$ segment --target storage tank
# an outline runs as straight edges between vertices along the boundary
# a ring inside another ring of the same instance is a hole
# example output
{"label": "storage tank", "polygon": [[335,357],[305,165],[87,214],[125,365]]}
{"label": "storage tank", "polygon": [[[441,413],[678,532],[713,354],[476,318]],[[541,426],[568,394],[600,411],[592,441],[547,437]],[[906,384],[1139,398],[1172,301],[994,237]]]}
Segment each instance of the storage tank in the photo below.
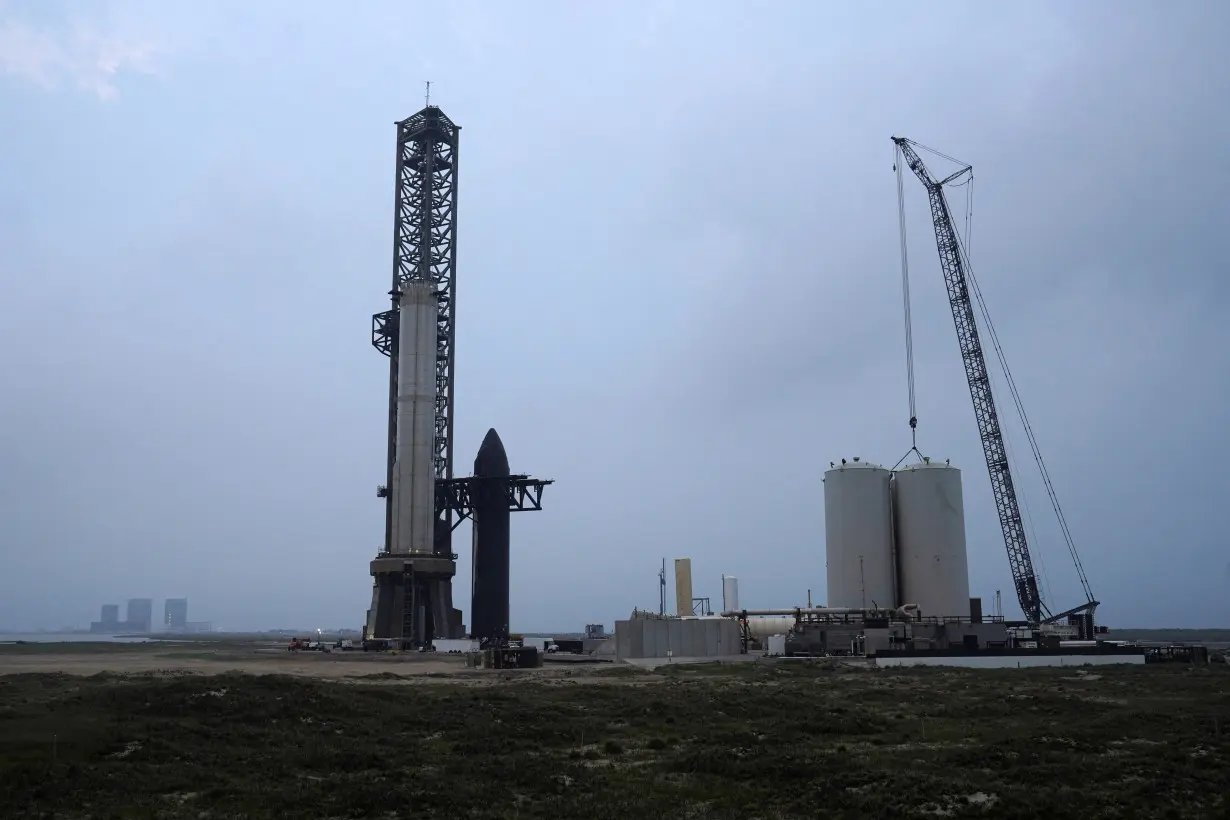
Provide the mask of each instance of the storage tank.
{"label": "storage tank", "polygon": [[900,468],[893,477],[893,496],[902,603],[919,605],[922,617],[970,617],[970,601],[961,476],[959,469],[925,459],[920,463]]}
{"label": "storage tank", "polygon": [[891,490],[891,472],[881,466],[855,460],[830,469],[824,475],[825,527],[827,562],[828,606],[864,609],[893,607],[897,605]]}
{"label": "storage tank", "polygon": [[722,575],[722,588],[723,612],[731,612],[739,610],[737,578],[734,576]]}
{"label": "storage tank", "polygon": [[761,639],[776,635],[784,635],[795,625],[796,619],[792,616],[770,616],[766,617],[749,617],[746,622],[749,637]]}
{"label": "storage tank", "polygon": [[693,615],[693,590],[690,558],[676,558],[675,565],[676,599],[677,615],[681,617]]}

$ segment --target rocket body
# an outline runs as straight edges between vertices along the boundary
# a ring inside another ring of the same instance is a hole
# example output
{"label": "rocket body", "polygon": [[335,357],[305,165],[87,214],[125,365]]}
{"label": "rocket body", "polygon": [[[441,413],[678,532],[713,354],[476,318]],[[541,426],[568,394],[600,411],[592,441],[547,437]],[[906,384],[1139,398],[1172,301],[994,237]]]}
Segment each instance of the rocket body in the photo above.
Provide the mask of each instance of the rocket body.
{"label": "rocket body", "polygon": [[435,499],[435,446],[437,327],[438,298],[433,281],[411,280],[404,284],[399,301],[399,332],[396,449],[391,492],[393,507],[390,551],[395,554],[431,554],[434,550]]}
{"label": "rocket body", "polygon": [[473,577],[471,619],[471,635],[476,638],[487,639],[506,635],[509,628],[510,544],[509,534],[510,512],[508,492],[510,469],[504,446],[497,432],[490,428],[480,447],[474,463],[475,480],[472,491]]}

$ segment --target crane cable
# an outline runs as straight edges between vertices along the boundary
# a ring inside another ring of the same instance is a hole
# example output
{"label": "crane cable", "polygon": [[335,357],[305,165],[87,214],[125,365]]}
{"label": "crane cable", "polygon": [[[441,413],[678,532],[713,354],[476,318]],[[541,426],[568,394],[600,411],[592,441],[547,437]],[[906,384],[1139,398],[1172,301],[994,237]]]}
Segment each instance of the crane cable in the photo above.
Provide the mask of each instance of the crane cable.
{"label": "crane cable", "polygon": [[[1087,577],[1064,513],[1043,458],[997,334],[984,298],[970,262],[969,241],[957,236],[966,263],[965,268],[970,289],[975,299],[1010,393],[1057,520],[1065,543],[1078,574],[1083,591],[1089,602],[1094,600]],[[970,186],[967,192],[967,238],[972,220],[972,173],[969,180]]]}
{"label": "crane cable", "polygon": [[[972,257],[972,227],[974,176],[971,171],[967,180],[958,187],[965,187],[965,231],[964,238],[958,236],[958,240],[962,241],[962,248],[965,258],[967,275],[971,282],[985,323],[990,326],[990,317],[973,274]],[[1035,549],[1032,556],[1035,560],[1039,585],[1039,592],[1044,593],[1043,600],[1055,600],[1050,583],[1043,550]],[[1020,504],[1023,509],[1026,525],[1029,531],[1029,543],[1038,544],[1039,540],[1034,525],[1027,495],[1018,486],[1017,491]],[[1005,448],[1011,463],[1017,463],[1009,430],[1005,427],[1003,431]],[[1002,355],[1002,350],[996,350],[1002,366],[1010,377],[1006,360]],[[1028,423],[1024,416],[1023,405],[1016,403],[1024,425]],[[988,378],[994,378],[988,370]],[[995,333],[992,326],[989,332]]]}
{"label": "crane cable", "polygon": [[911,304],[909,282],[908,250],[904,195],[903,159],[900,147],[895,145],[893,166],[896,173],[898,200],[902,290],[903,296],[907,378],[909,409],[909,424],[911,431],[911,451],[917,452],[917,420],[912,331]]}

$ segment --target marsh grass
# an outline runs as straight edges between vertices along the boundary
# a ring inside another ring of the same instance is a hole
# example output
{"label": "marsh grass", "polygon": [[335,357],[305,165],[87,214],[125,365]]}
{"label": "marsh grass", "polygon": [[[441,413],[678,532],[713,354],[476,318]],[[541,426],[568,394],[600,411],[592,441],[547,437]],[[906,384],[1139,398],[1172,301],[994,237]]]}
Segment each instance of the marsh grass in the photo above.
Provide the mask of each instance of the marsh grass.
{"label": "marsh grass", "polygon": [[374,685],[269,675],[17,675],[0,678],[0,801],[5,817],[256,817],[645,818],[988,817],[1003,818],[1224,817],[1230,772],[1230,677],[1225,666],[1010,670],[861,670],[821,663],[747,663],[643,670],[607,666],[548,681],[502,676],[484,686]]}

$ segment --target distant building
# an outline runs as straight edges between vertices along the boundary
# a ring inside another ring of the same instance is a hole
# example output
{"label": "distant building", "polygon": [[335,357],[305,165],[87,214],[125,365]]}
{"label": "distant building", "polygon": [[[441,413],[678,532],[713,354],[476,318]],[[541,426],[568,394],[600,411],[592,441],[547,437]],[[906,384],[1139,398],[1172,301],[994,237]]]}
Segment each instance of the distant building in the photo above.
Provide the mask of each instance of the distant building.
{"label": "distant building", "polygon": [[165,600],[163,626],[169,631],[184,631],[187,627],[187,598],[175,598]]}
{"label": "distant building", "polygon": [[119,607],[115,604],[109,604],[101,606],[101,616],[99,621],[90,623],[90,632],[94,634],[107,633],[112,633],[120,631],[121,625],[119,621]]}
{"label": "distant building", "polygon": [[148,598],[129,599],[127,606],[127,617],[124,626],[125,631],[140,632],[149,632],[152,625],[152,599]]}

